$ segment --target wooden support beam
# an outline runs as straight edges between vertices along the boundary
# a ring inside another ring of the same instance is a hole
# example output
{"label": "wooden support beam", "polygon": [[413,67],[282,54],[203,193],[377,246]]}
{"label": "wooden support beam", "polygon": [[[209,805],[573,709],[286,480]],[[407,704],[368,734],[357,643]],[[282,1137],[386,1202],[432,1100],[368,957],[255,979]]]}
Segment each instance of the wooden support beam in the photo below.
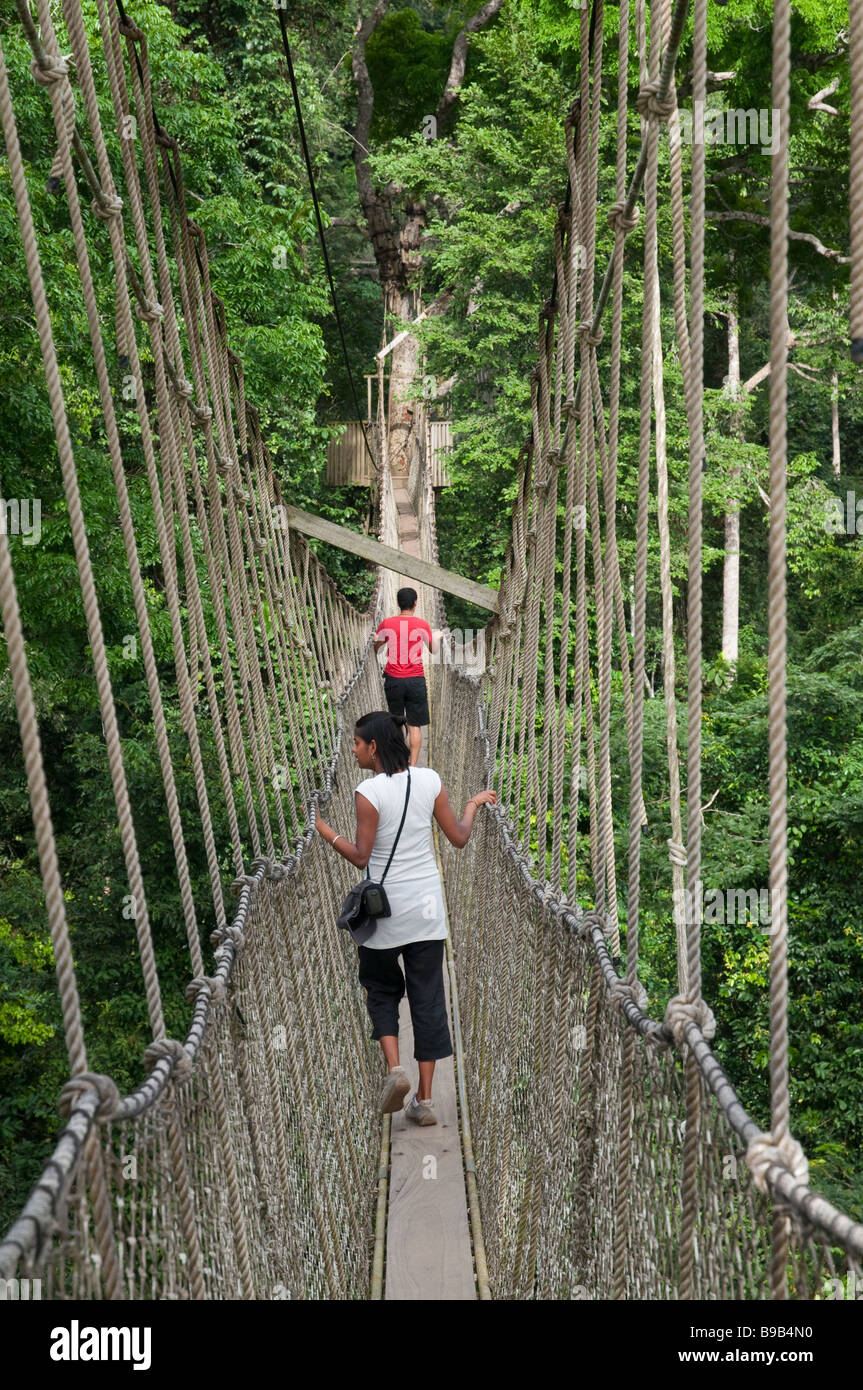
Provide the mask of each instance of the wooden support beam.
{"label": "wooden support beam", "polygon": [[499,612],[499,599],[496,591],[445,569],[383,544],[369,537],[294,507],[283,504],[288,526],[303,534],[323,541],[434,588],[450,593],[488,611]]}

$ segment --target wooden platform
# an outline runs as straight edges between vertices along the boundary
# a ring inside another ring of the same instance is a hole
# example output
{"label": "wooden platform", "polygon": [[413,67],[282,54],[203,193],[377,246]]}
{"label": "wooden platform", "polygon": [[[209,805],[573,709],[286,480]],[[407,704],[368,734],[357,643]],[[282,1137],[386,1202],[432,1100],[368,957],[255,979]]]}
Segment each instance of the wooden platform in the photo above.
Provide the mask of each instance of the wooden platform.
{"label": "wooden platform", "polygon": [[[464,1301],[477,1299],[458,1115],[453,1056],[437,1063],[432,1090],[438,1125],[421,1127],[410,1122],[402,1112],[392,1115],[386,1250],[385,1298],[390,1301]],[[413,1035],[406,997],[400,1007],[399,1057],[416,1090],[419,1070],[413,1056]],[[396,500],[399,511],[400,544],[407,550],[417,544],[416,521],[405,489],[396,485]],[[428,766],[426,728],[418,764]],[[450,1006],[448,970],[444,968],[448,1010]]]}

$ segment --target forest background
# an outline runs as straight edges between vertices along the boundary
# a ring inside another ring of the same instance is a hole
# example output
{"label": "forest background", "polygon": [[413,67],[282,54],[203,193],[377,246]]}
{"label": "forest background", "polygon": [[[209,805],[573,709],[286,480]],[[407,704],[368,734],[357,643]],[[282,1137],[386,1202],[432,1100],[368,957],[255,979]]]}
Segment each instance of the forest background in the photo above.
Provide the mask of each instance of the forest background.
{"label": "forest background", "polygon": [[[579,87],[579,10],[561,0],[491,0],[481,9],[426,0],[378,5],[288,0],[286,18],[352,373],[361,390],[379,347],[430,303],[442,307],[411,338],[393,370],[453,423],[452,486],[437,494],[441,563],[491,586],[500,581],[519,452],[528,434],[538,315],[553,282],[553,226],[567,187],[562,122]],[[789,785],[792,1128],[809,1152],[814,1183],[863,1220],[863,645],[863,545],[848,494],[863,502],[862,370],[848,360],[848,6],[840,0],[795,0],[792,36],[789,448]],[[329,298],[274,6],[267,0],[132,0],[127,10],[148,35],[162,121],[178,140],[197,219],[207,237],[213,278],[287,499],[357,530],[370,523],[368,490],[327,487],[323,454],[334,423],[357,415]],[[766,548],[769,155],[755,145],[709,146],[705,385],[704,890],[759,892],[767,887]],[[138,1083],[148,1037],[131,924],[116,910],[122,860],[114,837],[96,693],[90,680],[67,521],[7,166],[0,160],[0,447],[2,496],[42,498],[42,540],[31,548],[12,538],[73,937],[85,945],[78,970],[93,1069],[112,1073],[124,1090]],[[183,926],[169,871],[170,845],[143,680],[122,657],[129,612],[121,538],[115,525],[65,204],[45,186],[54,148],[48,103],[29,75],[29,56],[14,14],[0,19],[50,293],[90,530],[138,830],[156,886],[149,900],[162,965],[168,1035],[185,1034]],[[66,1077],[62,1028],[4,647],[0,668],[0,1226],[11,1221],[57,1134],[56,1098]],[[752,915],[707,927],[704,990],[718,1018],[716,1049],[755,1119],[767,1124],[767,935]],[[658,1017],[675,986],[659,581],[649,588],[641,943],[651,1011]],[[709,6],[710,104],[715,108],[770,108],[771,7],[767,0],[735,0]],[[618,532],[624,576],[634,553],[641,294],[639,229],[627,249]],[[686,429],[679,361],[672,350],[665,359],[676,642],[682,656],[686,641]],[[605,4],[606,94],[599,198],[612,203],[617,6]],[[340,551],[319,547],[336,582],[362,608],[371,594],[371,571]],[[664,342],[672,342],[670,215],[661,187],[660,258]],[[621,718],[613,752],[616,831],[624,848],[629,779]],[[169,624],[156,570],[148,591],[161,669],[171,670]],[[630,150],[638,148],[638,58],[632,45]],[[677,67],[679,104],[690,107],[688,30]],[[129,487],[146,544],[146,482],[132,473]],[[452,625],[477,626],[485,618],[454,601],[447,605]],[[106,305],[113,292],[107,255],[95,268]],[[180,787],[190,824],[195,798],[188,778]],[[685,661],[677,660],[677,696],[685,701]],[[204,898],[204,856],[190,849]],[[740,541],[740,570],[726,558]]]}

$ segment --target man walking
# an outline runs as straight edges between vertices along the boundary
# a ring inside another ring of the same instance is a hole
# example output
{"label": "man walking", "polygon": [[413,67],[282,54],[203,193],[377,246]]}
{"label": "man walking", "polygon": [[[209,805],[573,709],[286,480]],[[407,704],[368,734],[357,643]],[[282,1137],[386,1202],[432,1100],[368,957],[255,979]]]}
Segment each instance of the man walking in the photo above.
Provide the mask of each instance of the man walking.
{"label": "man walking", "polygon": [[399,616],[384,619],[375,633],[374,648],[376,653],[387,644],[388,658],[384,671],[384,690],[389,712],[396,717],[405,719],[409,729],[410,765],[416,766],[422,743],[422,727],[429,725],[429,713],[427,687],[422,661],[424,647],[428,646],[433,653],[438,652],[441,633],[432,631],[427,622],[416,616],[417,592],[408,587],[398,590]]}

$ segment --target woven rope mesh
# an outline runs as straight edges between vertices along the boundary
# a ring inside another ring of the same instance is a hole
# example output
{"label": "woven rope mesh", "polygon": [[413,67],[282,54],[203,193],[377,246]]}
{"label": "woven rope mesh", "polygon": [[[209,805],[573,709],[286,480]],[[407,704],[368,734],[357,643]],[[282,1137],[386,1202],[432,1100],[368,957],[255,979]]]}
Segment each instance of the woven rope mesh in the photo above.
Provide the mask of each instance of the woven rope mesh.
{"label": "woven rope mesh", "polygon": [[[287,527],[278,484],[210,276],[205,237],[189,217],[178,146],[155,120],[146,36],[113,0],[97,0],[98,38],[86,39],[79,0],[36,5],[37,24],[21,0],[22,35],[0,59],[0,109],[82,592],[80,623],[103,716],[105,785],[114,801],[105,832],[121,845],[152,1043],[130,1095],[90,1069],[10,548],[0,534],[0,597],[74,1085],[65,1095],[66,1127],[21,1216],[0,1246],[0,1277],[40,1272],[49,1298],[344,1299],[369,1296],[380,1132],[374,1106],[379,1069],[348,938],[335,927],[336,910],[356,874],[313,833],[318,807],[343,828],[353,824],[351,734],[357,715],[382,704],[370,637],[381,614],[393,610],[396,577],[387,569],[365,614],[346,603],[305,541]],[[807,1186],[781,1123],[758,1187],[746,1151],[763,1139],[710,1052],[708,1019],[692,971],[700,959],[694,935],[678,937],[682,1012],[666,1027],[639,995],[638,910],[644,611],[627,633],[614,527],[617,454],[623,252],[642,186],[628,188],[624,93],[612,256],[596,303],[593,276],[598,250],[599,91],[586,9],[581,13],[582,87],[565,127],[570,190],[555,232],[555,293],[540,315],[530,443],[522,453],[499,609],[469,676],[445,660],[432,669],[433,760],[457,808],[483,785],[497,788],[500,807],[480,815],[466,850],[441,845],[454,948],[482,1220],[492,1296],[503,1299],[835,1298],[860,1276],[863,1231]],[[54,177],[63,176],[86,320],[129,571],[129,609],[136,611],[175,864],[171,888],[189,949],[188,1024],[181,1040],[168,1037],[158,968],[163,948],[147,911],[146,843],[139,846],[122,728],[118,725],[80,490],[16,120],[15,104],[32,98],[31,56],[55,116]],[[636,593],[645,584],[650,491],[662,492],[650,373],[675,346],[685,367],[692,455],[700,477],[701,419],[684,307],[704,283],[676,280],[675,343],[663,342],[653,319],[650,247],[657,228],[656,180],[659,120],[674,119],[672,66],[685,8],[658,0],[651,53],[639,179],[645,179],[645,325]],[[127,488],[124,438],[130,433],[150,492],[146,544],[161,564],[176,683],[160,678]],[[628,856],[615,851],[611,799],[611,729],[622,722],[632,774]],[[430,460],[416,453],[406,482],[422,559],[438,560]],[[137,114],[141,139],[111,165],[92,70],[109,86],[113,123]],[[398,507],[384,447],[376,485],[380,541],[398,545]],[[134,412],[119,430],[105,346],[126,360],[136,387]],[[97,244],[116,274],[116,323],[97,304],[88,250]],[[441,592],[419,584],[423,613],[445,626]],[[781,953],[770,977],[777,1018],[787,1009]],[[692,836],[667,871],[671,901]],[[687,245],[676,169],[675,234]],[[609,356],[598,355],[612,286]],[[201,843],[189,851],[183,831],[192,817]],[[76,177],[71,147],[89,152]]]}

